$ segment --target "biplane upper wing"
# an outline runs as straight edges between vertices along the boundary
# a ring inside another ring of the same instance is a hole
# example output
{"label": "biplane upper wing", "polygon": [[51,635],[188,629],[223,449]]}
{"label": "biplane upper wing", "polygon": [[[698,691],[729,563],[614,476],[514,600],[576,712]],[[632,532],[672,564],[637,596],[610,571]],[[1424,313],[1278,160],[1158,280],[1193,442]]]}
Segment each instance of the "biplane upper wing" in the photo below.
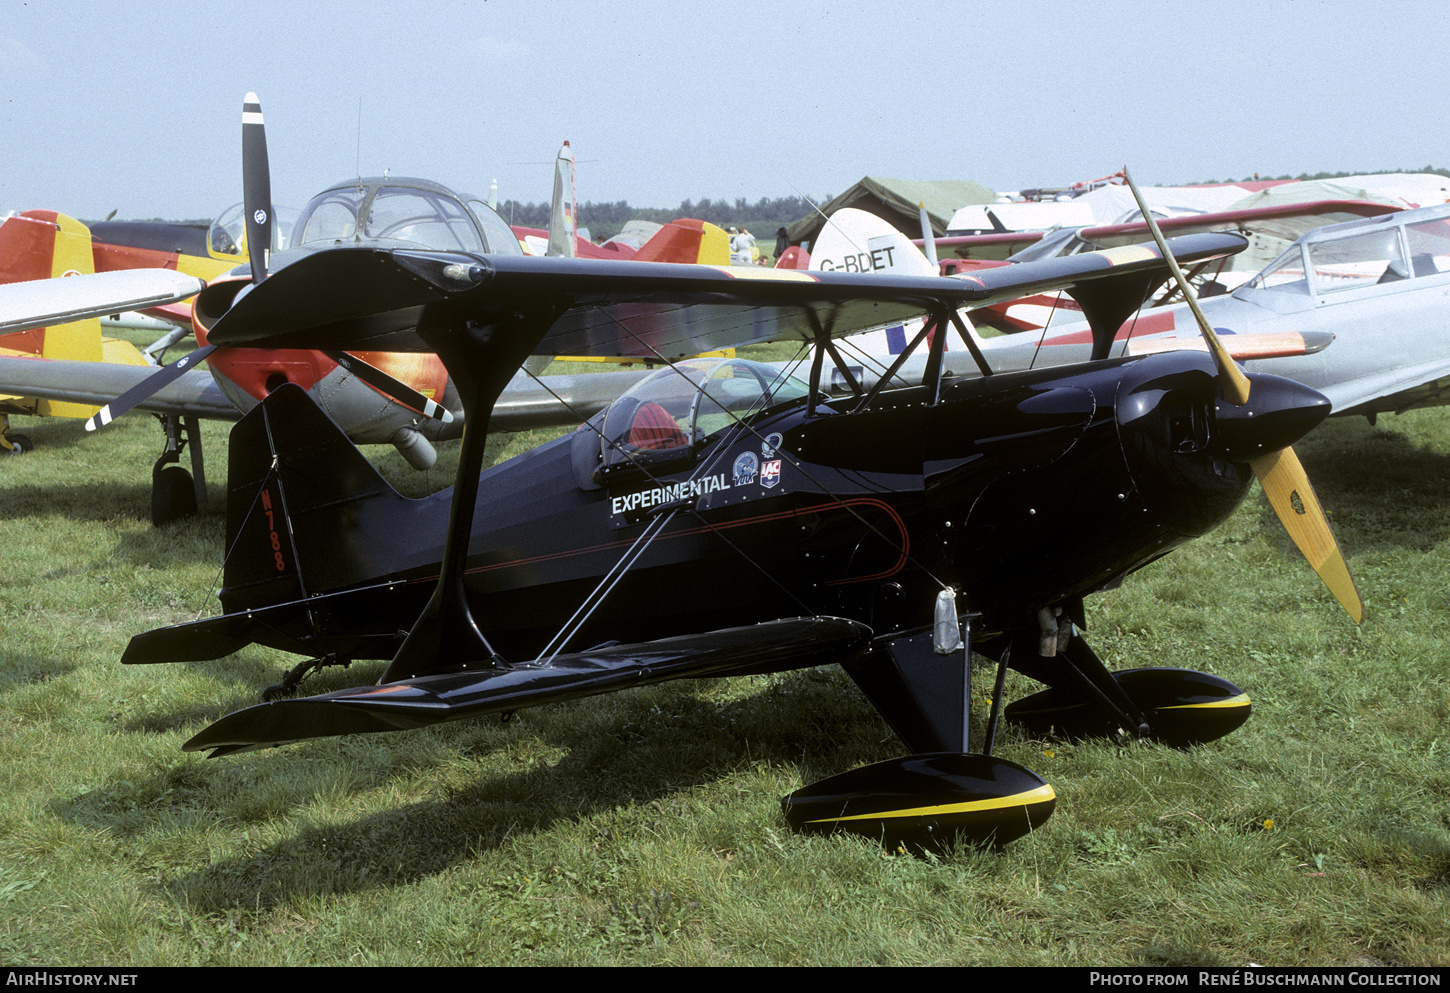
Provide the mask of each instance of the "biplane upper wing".
{"label": "biplane upper wing", "polygon": [[[1188,215],[1157,220],[1161,229],[1176,236],[1233,228],[1271,234],[1277,238],[1291,241],[1313,228],[1345,221],[1397,212],[1400,208],[1395,205],[1364,200],[1322,200],[1318,201],[1241,208],[1198,215]],[[1077,235],[1085,242],[1108,247],[1138,241],[1148,232],[1146,222],[1139,220],[1120,224],[1094,226],[1081,229]]]}
{"label": "biplane upper wing", "polygon": [[0,333],[54,326],[125,311],[145,309],[170,303],[196,294],[206,284],[200,279],[166,269],[139,269],[71,276],[63,279],[43,279],[0,285]]}
{"label": "biplane upper wing", "polygon": [[[1090,323],[1116,326],[1143,299],[1144,287],[1166,278],[1167,267],[1152,246],[1131,246],[948,278],[505,256],[474,256],[364,248],[335,249],[304,257],[270,275],[260,287],[218,281],[197,297],[197,313],[219,315],[207,339],[213,344],[270,347],[356,348],[396,352],[427,349],[418,330],[461,324],[498,328],[528,320],[539,335],[534,354],[601,355],[674,358],[761,341],[839,336],[943,307],[980,307],[1032,293],[1064,288],[1078,298]],[[1245,239],[1221,232],[1176,239],[1169,246],[1185,264],[1242,251]]]}
{"label": "biplane upper wing", "polygon": [[[1313,227],[1393,212],[1401,209],[1393,205],[1364,200],[1324,200],[1318,201],[1251,207],[1158,219],[1158,224],[1165,233],[1180,236],[1231,229],[1261,231],[1291,241]],[[933,240],[938,251],[950,251],[967,258],[1004,259],[1043,239],[1050,231],[1037,230],[937,237]],[[1107,247],[1139,242],[1149,232],[1145,221],[1138,220],[1117,224],[1095,225],[1075,229],[1078,242]],[[914,244],[923,245],[922,239],[915,239]]]}

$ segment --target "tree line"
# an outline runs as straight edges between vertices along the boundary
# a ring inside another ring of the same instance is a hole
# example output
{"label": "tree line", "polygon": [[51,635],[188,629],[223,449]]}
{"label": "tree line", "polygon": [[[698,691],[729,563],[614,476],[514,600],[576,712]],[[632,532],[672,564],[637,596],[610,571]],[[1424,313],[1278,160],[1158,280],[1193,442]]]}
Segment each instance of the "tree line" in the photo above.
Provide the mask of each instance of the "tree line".
{"label": "tree line", "polygon": [[1392,169],[1350,172],[1341,171],[1333,172],[1302,173],[1298,175],[1262,176],[1255,174],[1237,179],[1213,179],[1198,181],[1190,185],[1209,185],[1221,183],[1235,183],[1261,181],[1307,181],[1330,180],[1360,175],[1380,175],[1406,173],[1420,173],[1440,175],[1450,177],[1450,170],[1428,165],[1420,169]]}
{"label": "tree line", "polygon": [[[758,239],[770,240],[777,230],[812,212],[816,205],[830,201],[832,194],[813,200],[801,196],[779,197],[763,197],[753,202],[743,197],[733,199],[704,197],[698,200],[684,200],[676,208],[654,208],[632,207],[624,200],[612,202],[586,202],[578,205],[578,224],[589,229],[591,239],[599,243],[617,234],[628,221],[636,219],[664,223],[681,218],[696,218],[727,228],[732,226],[749,228]],[[551,206],[549,202],[526,203],[511,200],[500,203],[498,212],[511,225],[548,229]]]}

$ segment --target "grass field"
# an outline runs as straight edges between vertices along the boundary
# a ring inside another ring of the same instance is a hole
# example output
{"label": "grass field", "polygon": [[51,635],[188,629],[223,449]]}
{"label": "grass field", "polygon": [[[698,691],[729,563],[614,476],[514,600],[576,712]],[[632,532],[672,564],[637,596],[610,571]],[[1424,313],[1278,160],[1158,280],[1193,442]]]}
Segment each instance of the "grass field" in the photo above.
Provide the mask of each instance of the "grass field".
{"label": "grass field", "polygon": [[[161,434],[149,417],[122,418],[104,437],[87,436],[78,422],[16,419],[38,449],[0,464],[0,962],[12,965],[616,964],[773,965],[1450,964],[1450,618],[1450,411],[1422,411],[1379,422],[1330,421],[1298,447],[1369,604],[1362,629],[1347,621],[1294,550],[1257,490],[1225,527],[1090,601],[1088,638],[1111,665],[1182,665],[1222,674],[1249,690],[1256,714],[1239,733],[1194,751],[1031,740],[1009,730],[999,752],[1044,774],[1060,794],[1056,815],[1040,830],[998,852],[961,850],[937,857],[890,856],[865,840],[792,836],[777,799],[805,782],[905,751],[845,676],[834,668],[734,681],[681,682],[423,731],[332,739],[211,761],[181,752],[180,744],[213,719],[253,702],[290,660],[261,649],[195,666],[123,667],[118,660],[131,634],[212,612],[222,553],[226,425],[205,426],[212,499],[199,518],[157,531],[148,522],[150,468]],[[415,494],[447,484],[448,467],[415,475],[391,452],[372,450],[389,475]],[[359,664],[305,683],[314,693],[376,679],[381,665]]]}

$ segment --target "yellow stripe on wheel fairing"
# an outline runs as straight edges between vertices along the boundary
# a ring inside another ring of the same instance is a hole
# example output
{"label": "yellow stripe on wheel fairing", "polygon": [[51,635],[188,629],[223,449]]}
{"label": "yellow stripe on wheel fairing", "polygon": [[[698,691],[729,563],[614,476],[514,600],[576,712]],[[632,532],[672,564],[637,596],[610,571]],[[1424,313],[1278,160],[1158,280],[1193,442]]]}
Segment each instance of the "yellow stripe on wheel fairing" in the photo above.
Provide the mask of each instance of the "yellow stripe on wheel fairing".
{"label": "yellow stripe on wheel fairing", "polygon": [[824,823],[887,818],[921,817],[991,810],[1055,800],[1055,792],[1049,783],[1038,788],[1012,796],[941,805],[928,806],[819,819],[805,823]]}
{"label": "yellow stripe on wheel fairing", "polygon": [[1220,700],[1158,707],[1154,708],[1159,710],[1180,709],[1202,709],[1225,708],[1248,706],[1252,704],[1247,694],[1243,693],[1237,696]]}

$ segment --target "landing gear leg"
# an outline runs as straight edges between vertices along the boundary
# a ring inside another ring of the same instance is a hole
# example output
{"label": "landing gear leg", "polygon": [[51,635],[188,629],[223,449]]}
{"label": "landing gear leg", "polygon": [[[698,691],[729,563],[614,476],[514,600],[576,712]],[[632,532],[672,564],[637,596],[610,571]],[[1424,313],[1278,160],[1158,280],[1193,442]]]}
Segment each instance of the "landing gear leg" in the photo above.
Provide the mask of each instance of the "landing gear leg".
{"label": "landing gear leg", "polygon": [[1049,817],[1056,803],[1053,788],[1037,774],[1013,762],[990,756],[1005,674],[999,672],[984,755],[970,753],[970,628],[967,624],[962,647],[950,655],[937,654],[932,631],[909,632],[882,642],[845,668],[895,731],[916,754],[845,772],[802,788],[781,800],[787,820],[794,828],[807,831],[848,831],[880,839],[892,850],[939,848],[955,840],[1001,845],[1026,834]]}
{"label": "landing gear leg", "polygon": [[30,438],[22,434],[11,434],[8,415],[0,414],[0,453],[17,455],[34,450],[34,446]]}
{"label": "landing gear leg", "polygon": [[[1082,702],[1082,707],[1114,730],[1115,737],[1145,740],[1150,734],[1150,726],[1142,710],[1082,638],[1074,632],[1063,649],[1051,658],[1033,651],[1033,639],[1030,634],[1019,633],[1007,650],[1012,652],[1012,668],[1053,688],[1070,699]],[[1010,719],[1022,720],[1020,705],[1026,701],[1018,701],[1006,711]]]}
{"label": "landing gear leg", "polygon": [[[166,437],[165,448],[153,467],[153,488],[151,498],[152,524],[157,527],[196,514],[198,503],[206,501],[203,453],[198,419],[194,416],[163,415],[162,419]],[[179,465],[182,451],[191,445],[191,462],[195,478]]]}

